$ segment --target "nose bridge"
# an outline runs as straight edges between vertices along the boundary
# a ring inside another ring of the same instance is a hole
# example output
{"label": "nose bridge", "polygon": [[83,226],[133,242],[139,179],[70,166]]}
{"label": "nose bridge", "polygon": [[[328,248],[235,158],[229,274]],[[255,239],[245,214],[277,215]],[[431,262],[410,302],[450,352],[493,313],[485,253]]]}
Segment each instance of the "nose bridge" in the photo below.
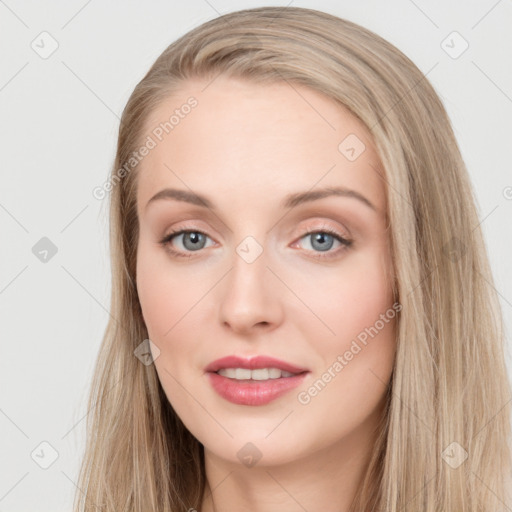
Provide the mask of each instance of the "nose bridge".
{"label": "nose bridge", "polygon": [[229,287],[241,300],[246,294],[250,298],[257,299],[258,295],[265,295],[265,285],[268,280],[266,265],[268,261],[267,249],[263,245],[263,241],[260,243],[253,235],[247,235],[234,249],[234,254],[232,260],[232,268]]}
{"label": "nose bridge", "polygon": [[[263,244],[264,242],[263,240],[261,244],[254,236],[248,235],[239,243],[235,249],[236,254],[238,255],[240,259],[248,265],[251,265],[258,260],[265,259],[261,257],[265,251]],[[260,239],[262,238],[260,235]]]}
{"label": "nose bridge", "polygon": [[254,236],[248,235],[235,247],[232,257],[232,267],[222,291],[220,306],[221,322],[226,323],[236,330],[246,330],[259,323],[274,324],[278,322],[282,310],[279,301],[278,292],[271,282],[273,275],[267,268],[268,258],[267,250]]}

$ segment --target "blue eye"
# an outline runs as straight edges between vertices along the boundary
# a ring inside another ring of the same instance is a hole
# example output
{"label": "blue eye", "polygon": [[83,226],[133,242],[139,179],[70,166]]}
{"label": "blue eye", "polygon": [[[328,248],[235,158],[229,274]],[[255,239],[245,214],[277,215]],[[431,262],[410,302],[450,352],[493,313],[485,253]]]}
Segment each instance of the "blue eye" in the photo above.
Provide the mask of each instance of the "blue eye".
{"label": "blue eye", "polygon": [[[204,232],[197,230],[181,230],[168,233],[159,243],[162,245],[174,256],[189,258],[193,256],[193,253],[205,248],[206,241],[209,237]],[[314,249],[308,251],[316,253],[314,257],[321,258],[329,258],[337,256],[340,252],[352,245],[352,240],[343,237],[335,231],[330,228],[322,228],[320,229],[307,231],[299,240],[308,238],[312,241],[311,246]],[[184,250],[175,250],[172,246],[172,240],[181,237],[181,242]],[[334,251],[330,250],[336,240],[342,247]]]}
{"label": "blue eye", "polygon": [[173,255],[185,257],[190,257],[193,255],[177,251],[171,248],[171,243],[173,239],[182,236],[182,243],[185,250],[194,252],[204,248],[206,238],[210,238],[204,233],[197,230],[183,230],[172,232],[161,240],[160,244],[164,245]]}
{"label": "blue eye", "polygon": [[[316,257],[327,258],[337,256],[339,252],[351,246],[352,241],[343,237],[333,230],[329,228],[322,228],[324,229],[311,230],[299,239],[307,239],[311,240],[310,244],[313,249],[313,252],[328,253],[315,255]],[[341,246],[340,250],[330,251],[335,241],[337,241]]]}
{"label": "blue eye", "polygon": [[182,236],[182,243],[184,247],[188,250],[195,251],[204,248],[206,239],[206,235],[201,232],[191,231],[187,231],[189,232],[185,232],[177,236]]}

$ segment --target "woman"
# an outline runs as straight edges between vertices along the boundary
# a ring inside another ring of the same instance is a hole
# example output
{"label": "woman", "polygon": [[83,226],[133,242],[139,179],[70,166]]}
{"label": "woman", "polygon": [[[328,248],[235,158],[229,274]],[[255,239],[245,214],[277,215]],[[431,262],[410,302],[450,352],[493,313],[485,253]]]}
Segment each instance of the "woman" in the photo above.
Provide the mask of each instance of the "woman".
{"label": "woman", "polygon": [[276,510],[399,511],[497,511],[510,502],[506,487],[510,473],[510,389],[504,361],[502,323],[468,176],[446,113],[432,86],[409,59],[379,36],[351,22],[311,9],[264,7],[226,14],[189,32],[166,49],[133,92],[123,113],[111,183],[112,319],[106,330],[91,392],[87,444],[75,510],[186,511]]}

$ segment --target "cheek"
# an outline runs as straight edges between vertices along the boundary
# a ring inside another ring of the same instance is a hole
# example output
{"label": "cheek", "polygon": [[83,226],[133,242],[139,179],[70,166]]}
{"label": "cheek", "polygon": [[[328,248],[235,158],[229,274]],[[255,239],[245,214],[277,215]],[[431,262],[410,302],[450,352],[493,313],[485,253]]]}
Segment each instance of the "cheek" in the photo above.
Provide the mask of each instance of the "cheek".
{"label": "cheek", "polygon": [[194,339],[201,339],[193,333],[198,324],[195,320],[193,307],[200,299],[203,294],[199,283],[191,282],[190,275],[170,265],[166,257],[165,251],[143,246],[139,248],[137,259],[137,288],[142,312],[149,338],[158,348],[160,352],[154,363],[160,381],[170,403],[180,411],[187,406],[187,397],[179,383],[186,381],[186,371],[187,365],[182,362],[192,360],[197,349]]}
{"label": "cheek", "polygon": [[383,259],[381,252],[360,253],[340,266],[338,272],[331,272],[328,280],[316,280],[323,285],[309,288],[312,299],[311,307],[334,334],[317,322],[313,326],[310,320],[303,322],[302,327],[308,334],[308,339],[314,341],[314,349],[319,358],[316,376],[299,392],[298,401],[308,414],[305,421],[315,418],[308,427],[313,429],[321,417],[327,426],[325,436],[335,438],[340,435],[340,429],[347,433],[357,429],[381,404],[393,367],[396,345],[396,310],[393,306],[393,299],[390,276],[389,259]]}
{"label": "cheek", "polygon": [[159,341],[170,340],[176,329],[180,328],[181,320],[192,306],[194,300],[198,301],[196,285],[189,279],[185,280],[184,273],[170,266],[166,258],[165,251],[145,246],[140,246],[138,251],[137,258],[137,289],[144,320],[151,340]]}
{"label": "cheek", "polygon": [[[164,250],[160,251],[150,247],[143,246],[139,248],[137,260],[137,287],[144,320],[150,340],[158,347],[160,352],[154,363],[158,378],[168,401],[188,428],[194,433],[197,428],[197,420],[189,419],[196,417],[189,413],[192,407],[190,395],[199,397],[199,392],[194,387],[198,382],[189,383],[191,362],[195,360],[199,348],[197,340],[201,340],[200,331],[204,322],[198,321],[197,315],[200,308],[195,307],[205,292],[205,285],[195,281],[190,272],[185,272],[177,266],[170,265]],[[200,416],[200,412],[194,413]]]}
{"label": "cheek", "polygon": [[[297,318],[303,318],[303,328],[309,332],[314,328],[330,344],[343,344],[346,340],[350,340],[366,328],[372,325],[392,307],[393,301],[391,285],[390,260],[382,257],[382,251],[368,251],[352,254],[337,267],[325,268],[315,274],[310,273],[307,277],[295,276],[295,290],[321,322],[312,322],[311,315],[297,315]],[[394,310],[390,312],[394,315]]]}
{"label": "cheek", "polygon": [[173,295],[168,292],[168,285],[165,278],[160,269],[150,257],[147,251],[139,251],[137,262],[137,287],[139,299],[143,316],[150,338],[159,338],[165,330],[164,322],[167,323],[167,330],[172,324],[172,316],[174,309],[172,302]]}

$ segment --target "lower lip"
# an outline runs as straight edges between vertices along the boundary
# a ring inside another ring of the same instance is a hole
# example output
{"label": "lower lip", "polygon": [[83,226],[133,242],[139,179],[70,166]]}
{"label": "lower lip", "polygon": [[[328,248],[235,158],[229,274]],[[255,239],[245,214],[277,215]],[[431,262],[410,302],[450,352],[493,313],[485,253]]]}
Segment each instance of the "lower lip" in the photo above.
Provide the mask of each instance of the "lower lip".
{"label": "lower lip", "polygon": [[308,372],[301,373],[292,377],[283,377],[276,379],[270,379],[265,381],[247,380],[237,380],[225,377],[213,372],[208,372],[210,381],[215,391],[223,398],[233,403],[241,405],[252,405],[250,406],[264,405],[281,396],[292,389],[296,387],[301,383]]}

